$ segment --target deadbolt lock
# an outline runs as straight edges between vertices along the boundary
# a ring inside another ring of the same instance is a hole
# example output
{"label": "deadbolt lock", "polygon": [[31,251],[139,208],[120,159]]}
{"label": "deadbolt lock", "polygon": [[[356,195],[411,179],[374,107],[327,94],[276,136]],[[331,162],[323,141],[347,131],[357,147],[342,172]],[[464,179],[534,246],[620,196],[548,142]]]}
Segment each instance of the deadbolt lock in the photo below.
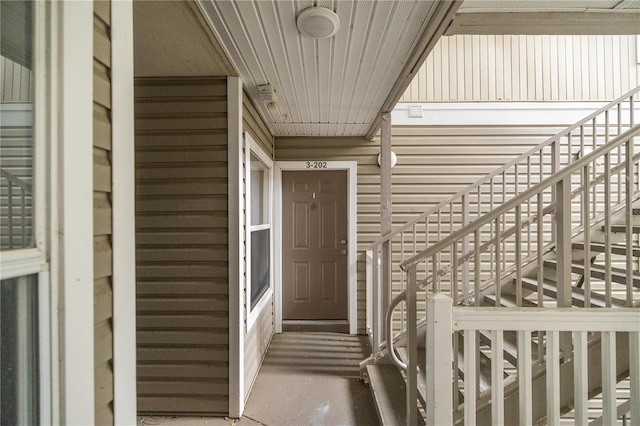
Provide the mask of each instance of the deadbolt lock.
{"label": "deadbolt lock", "polygon": [[347,240],[342,240],[339,242],[343,245],[346,245],[347,244]]}

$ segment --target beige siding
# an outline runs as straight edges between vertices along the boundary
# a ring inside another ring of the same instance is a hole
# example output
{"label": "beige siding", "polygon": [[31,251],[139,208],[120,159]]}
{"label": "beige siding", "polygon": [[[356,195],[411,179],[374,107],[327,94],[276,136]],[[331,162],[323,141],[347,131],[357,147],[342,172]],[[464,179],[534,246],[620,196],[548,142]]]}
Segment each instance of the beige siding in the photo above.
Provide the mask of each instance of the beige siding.
{"label": "beige siding", "polygon": [[[247,288],[245,284],[243,295],[245,303],[244,332],[245,330],[244,349],[245,400],[248,397],[274,332],[273,299],[263,310],[249,331],[247,325],[247,314],[249,307],[246,303],[247,297]],[[274,153],[274,143],[271,134],[246,94],[243,93],[243,130],[250,133],[253,139],[272,157]],[[244,272],[247,266],[245,257],[243,264]]]}
{"label": "beige siding", "polygon": [[113,388],[113,308],[112,285],[112,220],[111,197],[112,186],[111,171],[111,148],[112,144],[111,125],[111,92],[110,73],[111,55],[110,32],[110,1],[94,1],[94,104],[93,108],[94,124],[93,151],[94,205],[93,213],[94,219],[94,289],[95,387],[95,416],[97,425],[110,425],[114,423]]}
{"label": "beige siding", "polygon": [[245,377],[245,399],[248,398],[252,386],[256,378],[274,332],[273,321],[273,297],[271,303],[265,306],[265,307],[245,337],[244,371]]}
{"label": "beige siding", "polygon": [[222,415],[228,413],[228,368],[229,364],[228,299],[227,143],[226,80],[211,78],[178,78],[174,79],[142,79],[136,81],[135,96],[136,120],[136,196],[138,409],[141,413]]}
{"label": "beige siding", "polygon": [[13,102],[33,102],[33,71],[3,56],[0,56],[0,102],[6,103]]}
{"label": "beige siding", "polygon": [[258,142],[261,146],[270,156],[274,154],[273,138],[269,130],[260,116],[258,112],[247,95],[243,91],[243,130],[249,132],[257,143]]}
{"label": "beige siding", "polygon": [[402,97],[401,102],[458,101],[576,101],[611,100],[631,90],[640,84],[640,67],[637,56],[637,36],[579,36],[471,35],[456,35],[441,38]]}
{"label": "beige siding", "polygon": [[[393,129],[392,148],[398,157],[398,163],[393,169],[393,226],[400,226],[417,215],[502,165],[506,162],[561,130],[564,126],[541,126],[534,127],[513,126],[509,127],[474,126],[430,127],[397,127]],[[289,160],[358,161],[357,197],[358,221],[358,332],[364,332],[365,322],[365,263],[364,250],[380,234],[380,178],[377,157],[379,150],[379,139],[372,142],[357,138],[276,138],[276,159],[285,161]]]}

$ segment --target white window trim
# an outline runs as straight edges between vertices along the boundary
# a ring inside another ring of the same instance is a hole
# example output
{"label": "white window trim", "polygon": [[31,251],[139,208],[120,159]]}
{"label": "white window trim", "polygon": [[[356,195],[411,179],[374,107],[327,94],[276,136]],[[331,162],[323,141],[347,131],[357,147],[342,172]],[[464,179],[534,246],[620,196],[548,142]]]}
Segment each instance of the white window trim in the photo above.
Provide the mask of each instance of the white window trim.
{"label": "white window trim", "polygon": [[[248,132],[245,132],[245,169],[246,203],[245,216],[247,233],[245,245],[246,249],[246,276],[245,280],[246,284],[245,300],[247,327],[247,334],[253,326],[263,310],[273,300],[274,282],[274,243],[273,220],[275,215],[273,213],[273,178],[274,174],[273,165],[273,160],[251,136]],[[270,286],[266,293],[262,295],[259,301],[253,309],[251,309],[251,232],[270,228]],[[267,181],[265,185],[268,189],[268,196],[265,202],[267,206],[266,212],[268,216],[268,224],[251,226],[251,210],[250,206],[251,198],[251,170],[250,166],[252,153],[264,164],[269,171]]]}
{"label": "white window trim", "polygon": [[[348,224],[347,222],[348,248],[348,325],[350,334],[357,334],[357,161],[327,161],[325,170],[346,170],[347,174]],[[318,169],[308,168],[308,161],[276,161],[274,167],[274,214],[273,232],[275,236],[275,243],[274,258],[277,259],[274,270],[275,276],[275,295],[274,300],[275,322],[275,333],[282,333],[282,236],[283,228],[281,211],[282,207],[282,171],[313,171]]]}
{"label": "white window trim", "polygon": [[53,345],[54,339],[53,331],[55,322],[52,307],[55,291],[52,287],[49,258],[50,248],[50,223],[48,219],[49,205],[49,196],[56,187],[49,174],[56,170],[50,159],[53,143],[52,119],[54,99],[50,91],[51,82],[55,80],[53,64],[55,60],[52,47],[56,25],[55,15],[56,6],[37,1],[34,5],[33,47],[39,66],[35,69],[34,78],[35,93],[32,116],[34,157],[33,166],[34,176],[32,181],[33,205],[33,228],[34,248],[5,251],[0,257],[0,280],[15,278],[31,275],[37,275],[38,318],[38,340],[39,376],[38,374],[40,424],[53,424],[57,414],[56,370],[57,351]]}

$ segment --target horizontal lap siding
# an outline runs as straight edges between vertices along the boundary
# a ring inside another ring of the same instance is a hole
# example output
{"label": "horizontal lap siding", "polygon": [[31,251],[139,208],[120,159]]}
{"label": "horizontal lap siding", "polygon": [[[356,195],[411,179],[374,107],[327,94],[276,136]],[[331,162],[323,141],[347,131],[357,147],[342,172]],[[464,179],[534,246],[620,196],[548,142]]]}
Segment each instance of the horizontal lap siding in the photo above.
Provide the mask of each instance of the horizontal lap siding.
{"label": "horizontal lap siding", "polygon": [[[244,379],[245,399],[248,397],[274,332],[273,299],[265,307],[251,328],[247,330],[246,316],[249,308],[246,304],[247,296],[246,284],[243,295],[245,303],[244,329],[246,333],[244,341]],[[274,149],[272,136],[262,119],[246,94],[243,92],[243,130],[250,133],[252,138],[256,141],[269,156],[273,157]],[[243,267],[246,272],[246,258]]]}
{"label": "horizontal lap siding", "polygon": [[136,79],[135,96],[136,132],[136,214],[138,407],[139,413],[223,415],[228,413],[228,363],[229,359],[228,308],[227,133],[226,80],[212,78]]}
{"label": "horizontal lap siding", "polygon": [[[393,226],[398,227],[492,171],[561,130],[564,126],[524,126],[501,127],[482,126],[426,127],[394,127],[392,134],[392,150],[398,155],[398,164],[392,169],[393,213]],[[276,138],[276,158],[281,161],[358,161],[357,193],[358,277],[358,332],[365,332],[365,250],[380,234],[380,169],[377,163],[377,156],[380,151],[379,139],[372,141],[356,138]]]}
{"label": "horizontal lap siding", "polygon": [[94,197],[93,203],[94,233],[94,330],[95,352],[94,358],[95,366],[95,417],[97,425],[110,425],[114,423],[113,326],[112,257],[112,180],[111,149],[112,145],[111,122],[111,70],[110,13],[111,3],[107,1],[94,1],[94,36],[93,43],[94,55],[93,156],[93,175]]}
{"label": "horizontal lap siding", "polygon": [[592,36],[504,35],[456,35],[441,38],[402,97],[400,102],[464,101],[607,101],[616,98],[640,85],[640,65],[637,61],[637,35],[621,36],[604,35]]}

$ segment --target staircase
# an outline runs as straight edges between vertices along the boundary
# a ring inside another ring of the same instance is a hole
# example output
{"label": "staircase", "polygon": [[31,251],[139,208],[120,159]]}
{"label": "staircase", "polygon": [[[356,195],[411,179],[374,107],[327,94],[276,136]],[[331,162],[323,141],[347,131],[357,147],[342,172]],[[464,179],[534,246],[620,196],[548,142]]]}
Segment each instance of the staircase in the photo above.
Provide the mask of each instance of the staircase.
{"label": "staircase", "polygon": [[369,382],[382,424],[510,424],[615,424],[628,421],[640,425],[640,185],[638,162],[640,158],[640,126],[634,123],[640,107],[637,101],[638,88],[526,153],[388,235],[374,242],[367,252],[367,326],[374,354],[361,364],[362,376]]}

